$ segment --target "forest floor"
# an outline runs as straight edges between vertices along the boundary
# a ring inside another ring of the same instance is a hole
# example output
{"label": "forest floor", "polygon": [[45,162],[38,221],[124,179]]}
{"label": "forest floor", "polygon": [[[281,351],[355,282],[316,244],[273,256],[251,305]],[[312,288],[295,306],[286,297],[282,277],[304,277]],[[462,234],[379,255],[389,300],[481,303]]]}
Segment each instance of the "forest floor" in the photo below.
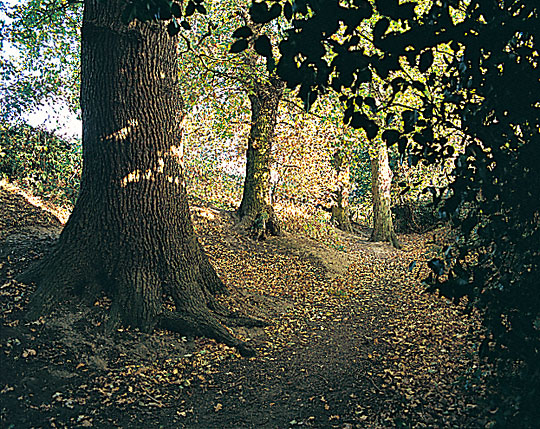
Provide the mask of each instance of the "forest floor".
{"label": "forest floor", "polygon": [[368,232],[340,235],[343,251],[292,234],[258,243],[236,233],[229,214],[209,207],[194,207],[192,211],[198,234],[217,271],[233,293],[224,300],[229,306],[271,322],[267,328],[235,329],[233,333],[251,343],[258,351],[256,358],[242,359],[234,349],[204,338],[191,338],[160,330],[150,336],[131,329],[120,329],[111,336],[104,336],[99,326],[109,304],[106,298],[96,301],[92,308],[73,303],[32,323],[22,318],[33,286],[18,283],[12,278],[48,250],[63,226],[55,216],[13,187],[2,184],[0,194],[0,428],[67,428],[86,427],[109,428],[340,428],[433,427],[482,428],[491,426],[485,383],[477,353],[480,331],[478,319],[442,298],[425,292],[418,269],[409,270],[411,261],[423,261],[434,248],[433,234],[399,236],[403,250],[368,242]]}

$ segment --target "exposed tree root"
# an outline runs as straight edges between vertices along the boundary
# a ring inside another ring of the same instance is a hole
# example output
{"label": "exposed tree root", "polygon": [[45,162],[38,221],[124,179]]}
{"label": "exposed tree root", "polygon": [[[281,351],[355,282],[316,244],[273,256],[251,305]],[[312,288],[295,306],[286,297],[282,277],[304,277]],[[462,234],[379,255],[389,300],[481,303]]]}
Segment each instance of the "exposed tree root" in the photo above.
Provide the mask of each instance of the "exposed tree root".
{"label": "exposed tree root", "polygon": [[401,249],[402,247],[401,243],[400,242],[397,238],[397,236],[393,233],[392,232],[391,240],[391,244],[397,249]]}
{"label": "exposed tree root", "polygon": [[395,233],[393,231],[390,233],[390,237],[386,238],[382,238],[378,237],[373,234],[371,236],[369,240],[371,242],[378,242],[385,241],[390,243],[393,247],[397,249],[401,249],[403,247],[402,246]]}
{"label": "exposed tree root", "polygon": [[229,326],[240,327],[240,326],[249,328],[254,327],[263,327],[270,326],[270,323],[264,320],[256,318],[246,316],[238,312],[231,312],[227,316],[218,318],[226,325]]}
{"label": "exposed tree root", "polygon": [[252,357],[256,355],[255,349],[235,337],[209,312],[186,313],[172,312],[165,312],[161,314],[158,326],[171,331],[198,336],[202,336],[214,339],[225,344],[236,348],[243,357]]}
{"label": "exposed tree root", "polygon": [[30,320],[39,318],[43,314],[49,312],[59,304],[74,295],[79,295],[82,301],[86,303],[92,303],[96,296],[103,290],[103,286],[96,278],[91,276],[92,272],[86,264],[82,263],[76,264],[71,259],[63,257],[57,251],[53,251],[42,260],[35,263],[15,278],[18,282],[26,284],[34,283],[38,286],[31,298],[26,316]]}
{"label": "exposed tree root", "polygon": [[264,240],[269,236],[281,236],[282,232],[281,224],[272,208],[260,211],[254,214],[250,214],[242,216],[239,213],[240,220],[238,226],[245,231],[254,239],[258,241]]}
{"label": "exposed tree root", "polygon": [[[223,292],[223,285],[217,276],[210,276],[210,281],[199,279],[201,301],[193,301],[201,308],[190,306],[188,310],[171,312],[162,310],[160,297],[150,297],[136,293],[142,289],[146,292],[161,293],[159,278],[146,272],[119,269],[116,281],[111,284],[104,275],[100,279],[88,265],[84,273],[74,265],[67,267],[55,250],[50,255],[17,277],[17,281],[24,283],[36,283],[38,287],[31,300],[27,316],[31,320],[51,311],[63,302],[76,296],[83,298],[90,303],[102,292],[112,296],[113,301],[108,318],[104,324],[105,332],[110,332],[120,325],[136,327],[145,332],[151,332],[154,328],[159,327],[185,335],[204,336],[238,349],[241,355],[245,357],[255,356],[255,349],[235,337],[227,330],[226,325],[235,326],[258,327],[267,326],[268,322],[229,311],[214,298],[214,294]],[[215,283],[216,278],[220,283],[210,291],[208,285]],[[136,287],[136,282],[145,282],[145,287]],[[134,312],[132,307],[138,308],[140,312]],[[155,283],[152,287],[148,283]]]}

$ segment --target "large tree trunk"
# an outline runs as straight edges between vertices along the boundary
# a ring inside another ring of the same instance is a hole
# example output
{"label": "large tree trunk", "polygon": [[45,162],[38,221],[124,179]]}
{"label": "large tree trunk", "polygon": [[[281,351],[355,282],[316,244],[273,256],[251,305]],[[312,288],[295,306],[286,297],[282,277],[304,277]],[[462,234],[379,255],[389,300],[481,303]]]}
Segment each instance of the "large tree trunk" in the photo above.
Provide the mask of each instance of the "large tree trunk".
{"label": "large tree trunk", "polygon": [[274,135],[279,102],[283,92],[284,84],[279,79],[271,77],[265,82],[257,80],[254,84],[249,98],[251,103],[251,128],[248,142],[246,172],[242,201],[238,210],[241,225],[250,228],[256,239],[262,239],[269,235],[279,235],[281,231],[280,225],[272,206],[271,199],[271,186],[270,175],[272,142]]}
{"label": "large tree trunk", "polygon": [[[168,36],[162,24],[133,22],[127,26],[121,23],[120,16],[125,3],[121,0],[86,0],[84,9],[81,54],[81,102],[83,126],[83,172],[78,200],[53,252],[20,278],[25,281],[34,281],[39,285],[31,304],[34,315],[47,310],[72,293],[91,298],[104,291],[113,299],[107,326],[128,325],[148,332],[158,326],[188,334],[209,336],[237,348],[245,355],[253,355],[253,349],[233,337],[220,322],[228,319],[213,297],[226,290],[207,258],[194,233],[185,191],[180,146],[179,122],[181,113],[178,88],[177,52],[175,39]],[[171,296],[176,306],[174,311],[165,310],[162,304],[163,296]]]}
{"label": "large tree trunk", "polygon": [[387,145],[384,142],[379,140],[376,149],[376,153],[371,160],[372,182],[373,208],[373,230],[370,241],[381,242],[390,242],[395,248],[402,248],[394,232],[392,219],[391,204],[391,190],[392,172],[389,165]]}

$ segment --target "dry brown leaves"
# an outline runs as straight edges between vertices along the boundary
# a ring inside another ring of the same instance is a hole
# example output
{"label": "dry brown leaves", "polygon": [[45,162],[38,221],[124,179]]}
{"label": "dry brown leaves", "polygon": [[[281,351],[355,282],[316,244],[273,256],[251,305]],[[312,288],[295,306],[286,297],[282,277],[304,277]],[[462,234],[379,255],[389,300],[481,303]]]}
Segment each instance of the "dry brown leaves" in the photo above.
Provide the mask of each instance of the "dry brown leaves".
{"label": "dry brown leaves", "polygon": [[[213,413],[223,415],[231,411],[233,397],[222,393],[248,383],[255,374],[276,384],[295,361],[305,383],[296,409],[290,409],[276,398],[266,405],[270,408],[281,407],[282,423],[277,426],[336,427],[483,427],[488,423],[482,403],[484,384],[477,357],[476,346],[480,332],[478,320],[462,314],[461,309],[436,296],[425,294],[419,279],[423,273],[407,269],[411,261],[426,259],[429,236],[401,236],[405,246],[400,252],[353,236],[343,237],[343,247],[352,261],[345,274],[329,277],[319,258],[324,257],[319,248],[314,258],[308,249],[292,252],[277,239],[256,243],[236,233],[228,214],[208,207],[196,207],[193,211],[197,232],[218,273],[233,293],[223,301],[231,308],[272,322],[270,327],[253,329],[235,328],[233,333],[255,345],[260,355],[244,365],[235,350],[207,339],[193,339],[162,331],[150,336],[132,330],[121,330],[108,340],[81,323],[83,317],[96,327],[107,306],[97,305],[74,316],[61,316],[56,321],[46,318],[34,326],[20,323],[13,314],[23,306],[29,292],[14,281],[7,282],[0,290],[3,308],[2,324],[12,330],[1,337],[0,352],[5,365],[37,381],[38,391],[11,379],[0,385],[0,401],[11,406],[1,408],[0,421],[7,426],[26,416],[54,427],[111,427],[115,425],[179,427],[199,421],[205,405],[197,401],[192,392],[213,392],[208,406]],[[331,370],[345,365],[362,370],[355,375],[360,379],[340,392],[339,382],[332,381]],[[38,380],[44,376],[64,380],[47,389]],[[30,222],[27,214],[21,213],[17,220],[5,219],[0,224]],[[323,383],[310,378],[318,365],[323,369]],[[9,277],[14,269],[6,258],[3,275]],[[251,406],[244,396],[240,396],[243,408]],[[229,372],[233,367],[246,369],[233,375]],[[263,383],[260,392],[273,389]],[[15,204],[15,211],[25,211]]]}

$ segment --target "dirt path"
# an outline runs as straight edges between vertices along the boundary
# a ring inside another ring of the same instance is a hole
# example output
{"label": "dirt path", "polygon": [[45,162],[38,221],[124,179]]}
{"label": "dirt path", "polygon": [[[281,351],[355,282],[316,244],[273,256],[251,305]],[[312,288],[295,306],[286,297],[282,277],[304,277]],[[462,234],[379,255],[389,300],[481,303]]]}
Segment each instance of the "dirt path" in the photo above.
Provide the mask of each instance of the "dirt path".
{"label": "dirt path", "polygon": [[0,307],[1,311],[0,352],[0,426],[8,428],[44,427],[203,428],[263,428],[482,427],[489,423],[483,397],[483,380],[478,368],[476,347],[478,324],[474,318],[462,316],[457,308],[434,296],[424,294],[415,272],[408,271],[409,263],[429,248],[429,237],[403,236],[404,250],[398,251],[383,245],[368,243],[365,236],[343,236],[344,253],[293,235],[257,244],[234,233],[227,215],[208,208],[196,207],[192,213],[201,239],[221,277],[235,291],[227,301],[229,306],[267,319],[271,324],[267,329],[235,330],[235,334],[249,340],[260,352],[255,359],[242,359],[230,348],[205,339],[188,338],[163,331],[149,336],[133,330],[121,330],[110,337],[104,337],[98,327],[109,302],[104,297],[91,308],[77,307],[61,310],[30,325],[20,320],[33,287],[19,284],[11,279],[48,248],[59,228],[58,222],[20,196],[0,187]]}

